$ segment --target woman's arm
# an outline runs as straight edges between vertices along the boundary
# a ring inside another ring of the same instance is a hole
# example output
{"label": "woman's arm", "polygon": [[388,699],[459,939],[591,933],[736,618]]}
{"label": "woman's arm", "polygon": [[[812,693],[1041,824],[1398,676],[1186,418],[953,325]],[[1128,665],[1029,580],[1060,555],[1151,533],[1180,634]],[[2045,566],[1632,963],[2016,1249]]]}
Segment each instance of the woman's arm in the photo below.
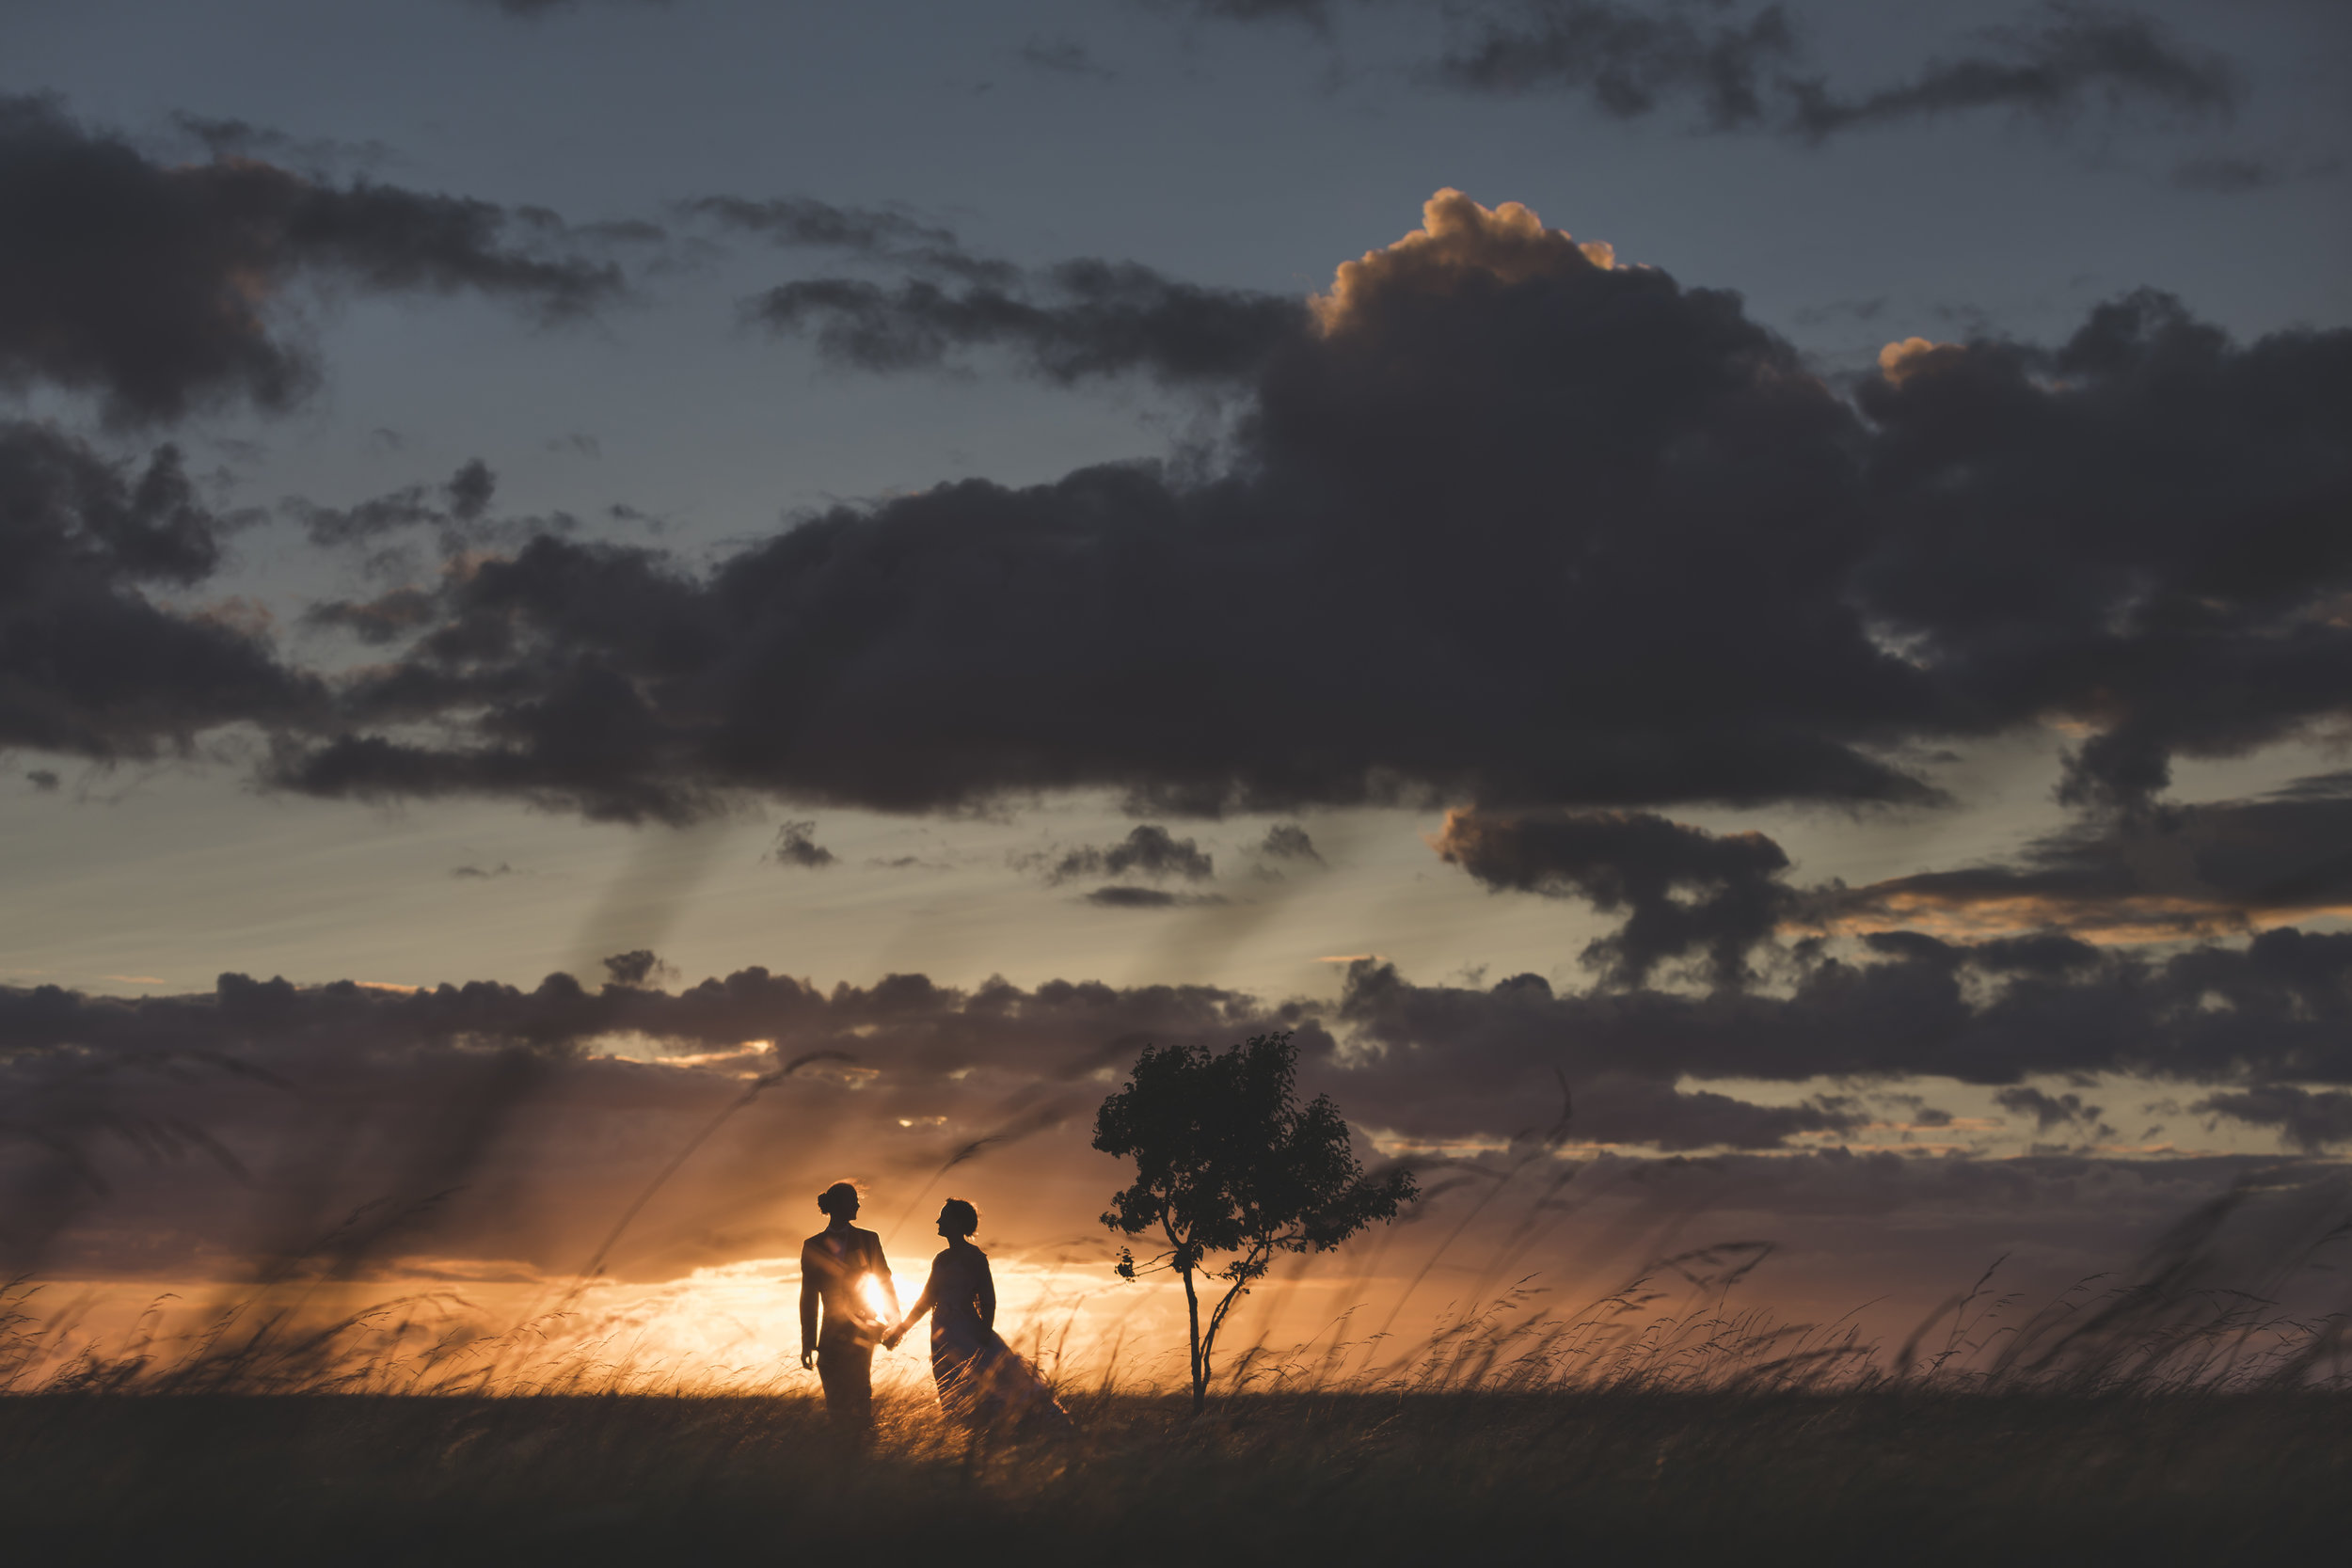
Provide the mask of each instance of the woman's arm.
{"label": "woman's arm", "polygon": [[805,1370],[813,1365],[818,1330],[818,1292],[809,1249],[805,1244],[802,1256],[802,1280],[799,1307],[802,1330],[802,1365]]}
{"label": "woman's arm", "polygon": [[976,1303],[982,1326],[993,1330],[993,1319],[996,1307],[996,1297],[993,1288],[992,1273],[985,1254],[981,1254],[978,1260],[978,1289],[976,1295]]}

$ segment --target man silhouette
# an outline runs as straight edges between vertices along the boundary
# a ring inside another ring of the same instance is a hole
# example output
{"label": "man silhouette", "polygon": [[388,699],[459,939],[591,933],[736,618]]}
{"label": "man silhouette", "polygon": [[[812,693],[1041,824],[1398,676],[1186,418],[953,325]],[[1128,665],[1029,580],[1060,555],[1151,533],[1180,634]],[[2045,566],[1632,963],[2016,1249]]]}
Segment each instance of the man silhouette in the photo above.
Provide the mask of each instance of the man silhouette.
{"label": "man silhouette", "polygon": [[[804,1243],[802,1257],[802,1366],[818,1370],[829,1418],[837,1431],[852,1443],[862,1445],[870,1435],[872,1423],[871,1364],[876,1343],[900,1311],[878,1234],[852,1225],[860,1210],[860,1193],[846,1180],[828,1188],[817,1201],[830,1223]],[[888,1307],[885,1314],[866,1294],[869,1278],[877,1282]]]}

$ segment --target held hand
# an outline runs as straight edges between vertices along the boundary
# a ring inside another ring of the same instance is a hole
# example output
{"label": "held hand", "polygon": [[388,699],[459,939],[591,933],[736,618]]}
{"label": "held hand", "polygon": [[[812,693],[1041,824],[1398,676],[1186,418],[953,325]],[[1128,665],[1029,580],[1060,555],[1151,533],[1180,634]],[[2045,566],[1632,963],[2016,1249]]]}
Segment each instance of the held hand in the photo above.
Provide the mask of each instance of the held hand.
{"label": "held hand", "polygon": [[887,1331],[882,1338],[882,1346],[888,1350],[895,1350],[904,1336],[905,1329],[902,1324]]}
{"label": "held hand", "polygon": [[801,1354],[801,1364],[803,1370],[810,1370],[814,1368],[815,1354],[814,1349],[804,1348]]}

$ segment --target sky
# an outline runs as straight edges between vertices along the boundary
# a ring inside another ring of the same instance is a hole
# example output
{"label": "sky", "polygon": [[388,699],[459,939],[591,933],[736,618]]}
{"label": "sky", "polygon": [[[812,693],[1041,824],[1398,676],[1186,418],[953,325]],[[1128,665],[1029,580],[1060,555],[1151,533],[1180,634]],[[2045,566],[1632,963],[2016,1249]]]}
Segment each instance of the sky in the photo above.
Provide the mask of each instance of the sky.
{"label": "sky", "polygon": [[684,1354],[782,1354],[789,1314],[749,1307],[841,1175],[863,1181],[900,1275],[919,1271],[940,1196],[974,1198],[999,1266],[1104,1325],[1159,1320],[1168,1293],[1108,1281],[1117,1163],[1089,1148],[1093,1109],[1143,1049],[1293,1030],[1304,1089],[1335,1097],[1369,1168],[1407,1162],[1427,1196],[1400,1224],[1262,1292],[1265,1336],[1359,1306],[1414,1326],[1516,1280],[1597,1297],[1670,1253],[1737,1239],[1777,1248],[1745,1284],[1800,1310],[1936,1301],[1997,1259],[2038,1290],[2123,1265],[2201,1203],[2249,1215],[2227,1267],[2268,1268],[2341,1197],[2352,1121],[2352,385],[2351,21],[2325,0],[1931,7],[1679,0],[1185,0],[841,8],[717,0],[94,0],[8,8],[0,30],[0,1121],[7,1269],[132,1292],[167,1283],[461,1281],[518,1312],[590,1263]]}

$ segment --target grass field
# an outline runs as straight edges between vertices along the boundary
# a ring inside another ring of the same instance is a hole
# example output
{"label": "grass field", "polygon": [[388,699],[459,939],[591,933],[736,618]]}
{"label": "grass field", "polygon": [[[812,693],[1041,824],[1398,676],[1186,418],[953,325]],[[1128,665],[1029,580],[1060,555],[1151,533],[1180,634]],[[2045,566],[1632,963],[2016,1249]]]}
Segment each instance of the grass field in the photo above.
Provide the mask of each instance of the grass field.
{"label": "grass field", "polygon": [[2352,1560],[2352,1312],[2282,1306],[2297,1280],[2337,1291],[2316,1250],[2352,1235],[2330,1209],[2312,1234],[2229,1274],[2211,1261],[2229,1204],[2214,1204],[2173,1227],[2134,1268],[2035,1303],[1995,1290],[1994,1267],[1895,1343],[1865,1339],[1849,1321],[1793,1324],[1731,1297],[1770,1248],[1735,1243],[1666,1257],[1628,1288],[1558,1315],[1517,1290],[1415,1341],[1340,1331],[1279,1355],[1256,1345],[1221,1361],[1219,1393],[1200,1418],[1147,1366],[1067,1361],[1043,1339],[1028,1347],[1062,1382],[1075,1436],[977,1447],[943,1424],[925,1381],[885,1397],[870,1450],[842,1449],[804,1373],[772,1354],[747,1392],[689,1368],[632,1363],[625,1342],[551,1338],[564,1314],[476,1335],[423,1297],[324,1313],[299,1280],[101,1341],[28,1280],[0,1285],[0,1544],[24,1563],[636,1564],[938,1559],[942,1563],[1232,1564],[1454,1563],[2305,1564]]}
{"label": "grass field", "polygon": [[963,1562],[1171,1563],[1697,1561],[2147,1563],[2341,1560],[2352,1529],[2352,1397],[2328,1393],[2084,1397],[1851,1392],[1782,1394],[1322,1395],[1238,1397],[1194,1422],[1180,1401],[1120,1396],[1073,1399],[1080,1436],[1065,1443],[975,1449],[946,1431],[926,1402],[886,1405],[879,1443],[862,1460],[839,1452],[810,1399],[602,1396],[480,1398],[31,1395],[0,1400],[0,1513],[14,1561],[417,1563],[810,1561],[812,1553]]}

